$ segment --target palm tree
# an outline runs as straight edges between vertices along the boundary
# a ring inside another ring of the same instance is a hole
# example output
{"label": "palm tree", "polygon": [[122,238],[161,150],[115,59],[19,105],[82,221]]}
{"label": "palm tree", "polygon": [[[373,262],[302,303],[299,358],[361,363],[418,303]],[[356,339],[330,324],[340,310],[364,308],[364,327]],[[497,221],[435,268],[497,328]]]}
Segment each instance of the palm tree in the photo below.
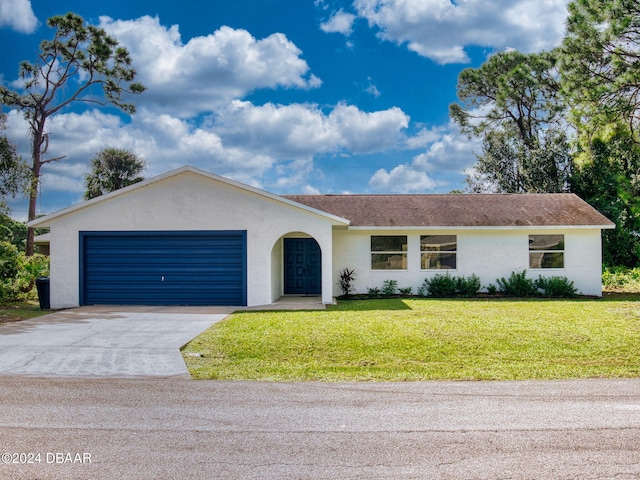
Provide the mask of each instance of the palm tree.
{"label": "palm tree", "polygon": [[146,162],[135,154],[127,150],[114,148],[104,148],[96,153],[92,158],[91,163],[91,172],[85,176],[85,183],[86,191],[84,195],[84,199],[91,199],[136,183],[145,179],[140,175],[146,166]]}

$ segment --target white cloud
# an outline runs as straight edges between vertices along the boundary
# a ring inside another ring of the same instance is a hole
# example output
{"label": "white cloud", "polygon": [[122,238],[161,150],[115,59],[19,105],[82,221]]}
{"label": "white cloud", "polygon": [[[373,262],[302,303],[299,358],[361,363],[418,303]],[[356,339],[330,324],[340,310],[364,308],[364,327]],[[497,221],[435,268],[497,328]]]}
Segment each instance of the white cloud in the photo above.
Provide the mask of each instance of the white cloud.
{"label": "white cloud", "polygon": [[304,185],[305,183],[314,171],[313,161],[312,158],[304,158],[288,162],[281,162],[276,166],[275,171],[278,178],[275,182],[274,185],[277,190],[292,189],[299,191],[300,185]]}
{"label": "white cloud", "polygon": [[378,27],[380,37],[386,40],[406,45],[409,49],[440,64],[455,63],[467,63],[469,59],[464,49],[469,46],[489,47],[500,50],[510,47],[525,52],[532,52],[550,49],[558,45],[563,36],[568,0],[496,0],[489,2],[480,2],[476,0],[458,0],[454,3],[449,0],[354,0],[354,7],[360,16],[368,20],[370,26]]}
{"label": "white cloud", "polygon": [[44,173],[40,178],[40,190],[48,192],[62,192],[67,193],[72,192],[79,198],[84,192],[83,176],[87,169],[83,165],[67,163],[63,162],[52,164],[51,168],[45,168]]}
{"label": "white cloud", "polygon": [[[63,160],[45,166],[44,173],[43,189],[78,193],[83,191],[81,176],[87,172],[91,156],[102,148],[109,147],[123,148],[132,151],[148,161],[148,175],[156,175],[187,164],[256,185],[263,174],[273,167],[277,160],[267,155],[246,149],[241,146],[226,145],[215,132],[166,114],[159,115],[143,110],[135,116],[130,124],[122,122],[120,117],[92,110],[79,114],[74,113],[62,114],[51,117],[47,128],[51,141],[48,157],[66,156]],[[20,152],[25,159],[29,157],[28,127],[21,115],[12,110],[8,117],[7,135],[18,144]],[[65,182],[54,180],[64,176],[69,179]]]}
{"label": "white cloud", "polygon": [[216,131],[230,144],[242,145],[250,150],[269,152],[273,156],[284,159],[298,158],[312,155],[317,152],[335,149],[339,134],[330,128],[324,115],[316,105],[295,104],[287,105],[279,105],[268,103],[259,107],[250,102],[236,100],[217,113],[215,124]]}
{"label": "white cloud", "polygon": [[365,90],[366,93],[375,97],[376,98],[378,98],[381,94],[376,85],[372,84],[370,84]]}
{"label": "white cloud", "polygon": [[408,126],[410,118],[399,108],[393,107],[386,110],[367,113],[354,106],[342,104],[338,104],[329,116],[329,123],[341,134],[341,144],[347,151],[358,154],[384,151],[397,146],[405,137],[403,132]]}
{"label": "white cloud", "polygon": [[382,169],[376,171],[369,181],[369,185],[374,189],[381,191],[396,193],[420,193],[432,190],[441,185],[440,182],[435,181],[425,173],[415,169],[408,165],[400,165],[389,171]]}
{"label": "white cloud", "polygon": [[192,38],[186,44],[182,43],[178,26],[164,27],[157,17],[144,16],[135,20],[114,20],[108,17],[100,17],[100,25],[130,51],[133,64],[138,73],[137,79],[148,87],[148,91],[136,99],[136,104],[151,109],[166,111],[185,117],[204,112],[211,112],[234,98],[240,98],[257,89],[264,88],[317,88],[322,81],[310,73],[306,61],[300,58],[302,51],[283,34],[275,33],[263,39],[258,40],[245,30],[222,27],[210,35]]}
{"label": "white cloud", "polygon": [[[447,173],[458,175],[475,161],[472,152],[474,144],[461,135],[454,124],[420,129],[414,136],[408,136],[409,117],[398,107],[368,113],[355,106],[340,103],[326,110],[312,104],[278,105],[274,104],[256,105],[247,101],[235,100],[212,116],[196,121],[182,119],[168,113],[159,113],[143,108],[127,123],[118,116],[95,110],[78,113],[59,114],[51,118],[47,128],[51,138],[50,156],[66,156],[65,160],[46,166],[43,184],[44,191],[63,190],[74,192],[80,198],[83,191],[82,175],[86,173],[91,156],[101,148],[116,147],[131,150],[149,162],[148,176],[156,175],[185,164],[189,164],[259,187],[279,191],[300,191],[302,185],[307,192],[317,191],[315,185],[322,184],[322,166],[313,162],[320,155],[354,155],[385,152],[389,155],[406,150],[424,149],[410,161],[386,170],[377,170],[368,184],[374,190],[392,192],[416,192],[433,190],[442,186]],[[20,144],[22,154],[28,159],[27,125],[21,115],[12,110],[9,115],[7,135]]]}
{"label": "white cloud", "polygon": [[378,98],[381,94],[377,87],[372,81],[371,77],[368,77],[368,85],[365,89],[364,92],[376,98]]}
{"label": "white cloud", "polygon": [[34,32],[38,26],[39,22],[32,9],[30,0],[0,0],[0,27],[7,26],[19,32],[29,34]]}
{"label": "white cloud", "polygon": [[318,189],[314,187],[309,185],[305,185],[301,190],[301,193],[307,195],[316,195],[324,193],[322,192]]}
{"label": "white cloud", "polygon": [[402,110],[396,107],[381,111],[365,112],[352,105],[338,104],[327,115],[317,105],[305,104],[277,105],[269,103],[258,107],[250,102],[236,100],[226,109],[219,111],[216,120],[216,130],[227,143],[242,145],[248,149],[267,152],[276,158],[300,158],[317,154],[343,151],[353,154],[367,153],[395,148],[405,140],[404,130],[408,127],[409,118]]}
{"label": "white cloud", "polygon": [[408,138],[406,142],[406,148],[410,150],[424,148],[428,145],[439,140],[446,131],[447,127],[437,126],[439,127],[424,128],[420,129],[416,134]]}
{"label": "white cloud", "polygon": [[435,175],[440,179],[453,178],[458,182],[462,173],[477,161],[473,151],[479,151],[480,143],[476,140],[470,140],[461,134],[457,125],[451,122],[447,125],[421,130],[417,135],[407,140],[407,147],[427,146],[425,151],[415,156],[410,163],[401,164],[390,170],[380,169],[374,173],[369,182],[369,186],[375,190],[399,193],[424,193],[450,184],[447,180],[434,180]]}
{"label": "white cloud", "polygon": [[481,142],[478,139],[470,140],[459,132],[457,126],[449,125],[449,129],[442,134],[440,138],[431,144],[425,152],[416,157],[415,161],[431,171],[454,171],[459,172],[476,161],[475,152],[479,152],[481,148]]}
{"label": "white cloud", "polygon": [[339,33],[348,36],[352,33],[353,23],[356,18],[353,14],[344,12],[342,8],[340,10],[334,13],[330,19],[320,25],[320,28],[327,33]]}
{"label": "white cloud", "polygon": [[[82,177],[87,171],[90,157],[103,147],[127,148],[148,161],[148,175],[154,175],[188,164],[256,186],[264,187],[263,183],[276,190],[293,189],[319,177],[320,173],[314,166],[314,156],[330,153],[353,155],[402,148],[407,142],[405,131],[409,122],[408,116],[398,108],[366,113],[354,106],[339,104],[325,113],[317,105],[295,104],[285,106],[270,104],[258,106],[246,101],[235,100],[212,116],[196,122],[165,113],[159,113],[143,108],[127,124],[121,117],[96,110],[74,113],[59,114],[50,118],[47,128],[51,141],[47,156],[52,157],[65,156],[64,160],[46,166],[44,170],[43,189],[51,191],[70,191],[80,196],[83,190]],[[11,110],[8,120],[8,136],[18,143],[21,152],[26,159],[29,155],[28,128],[23,116]]]}

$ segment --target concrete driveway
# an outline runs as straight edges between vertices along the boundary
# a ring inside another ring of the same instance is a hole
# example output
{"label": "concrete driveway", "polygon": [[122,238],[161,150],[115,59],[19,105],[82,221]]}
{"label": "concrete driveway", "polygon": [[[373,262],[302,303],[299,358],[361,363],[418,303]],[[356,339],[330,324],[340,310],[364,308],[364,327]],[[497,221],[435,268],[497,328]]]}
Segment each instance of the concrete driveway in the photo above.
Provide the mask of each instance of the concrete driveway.
{"label": "concrete driveway", "polygon": [[179,350],[182,346],[231,312],[234,308],[214,307],[84,307],[54,313],[34,319],[0,326],[0,374],[75,377],[111,377],[188,376],[188,372]]}

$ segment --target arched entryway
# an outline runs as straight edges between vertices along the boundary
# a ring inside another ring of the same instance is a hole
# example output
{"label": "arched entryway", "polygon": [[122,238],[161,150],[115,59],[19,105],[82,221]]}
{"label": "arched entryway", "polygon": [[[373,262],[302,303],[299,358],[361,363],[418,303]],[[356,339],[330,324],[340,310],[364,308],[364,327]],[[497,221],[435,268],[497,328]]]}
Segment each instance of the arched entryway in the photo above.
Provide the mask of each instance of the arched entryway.
{"label": "arched entryway", "polygon": [[320,246],[314,238],[308,237],[304,238],[283,238],[283,257],[284,263],[283,267],[284,279],[283,291],[285,295],[321,295],[322,291],[322,259]]}

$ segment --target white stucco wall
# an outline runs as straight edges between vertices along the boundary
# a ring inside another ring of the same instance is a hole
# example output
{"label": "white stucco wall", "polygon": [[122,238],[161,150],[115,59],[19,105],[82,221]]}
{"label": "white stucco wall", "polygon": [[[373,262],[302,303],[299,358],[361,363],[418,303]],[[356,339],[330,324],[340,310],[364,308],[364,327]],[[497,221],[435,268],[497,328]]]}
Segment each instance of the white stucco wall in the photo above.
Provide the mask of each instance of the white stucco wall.
{"label": "white stucco wall", "polygon": [[194,173],[187,172],[128,192],[51,220],[51,305],[53,309],[79,306],[79,231],[149,231],[192,230],[247,230],[247,301],[249,306],[270,304],[281,291],[272,285],[283,269],[279,264],[273,269],[273,262],[278,260],[276,245],[282,237],[293,232],[302,232],[315,238],[322,250],[323,286],[323,302],[331,303],[333,297],[332,272],[332,222],[325,217],[283,203],[247,190],[213,180]]}
{"label": "white stucco wall", "polygon": [[282,238],[280,238],[273,247],[272,252],[272,259],[271,263],[272,267],[271,272],[272,279],[271,284],[271,297],[273,303],[284,294],[284,283],[283,279],[284,271],[284,242]]}
{"label": "white stucco wall", "polygon": [[[601,234],[599,229],[538,229],[523,228],[519,229],[435,230],[334,230],[334,258],[333,263],[335,296],[341,295],[338,284],[338,272],[346,267],[356,271],[355,285],[356,293],[366,293],[368,288],[381,288],[385,280],[397,280],[399,288],[412,287],[415,294],[425,278],[448,272],[453,276],[468,276],[474,274],[479,275],[484,291],[489,284],[496,284],[496,278],[507,277],[514,271],[526,270],[529,277],[534,279],[540,276],[565,276],[572,280],[581,294],[601,296]],[[408,246],[407,259],[407,270],[371,270],[370,235],[407,235]],[[457,235],[457,268],[453,270],[421,270],[420,253],[420,235]],[[561,234],[565,235],[564,269],[530,269],[528,242],[530,234]]]}

